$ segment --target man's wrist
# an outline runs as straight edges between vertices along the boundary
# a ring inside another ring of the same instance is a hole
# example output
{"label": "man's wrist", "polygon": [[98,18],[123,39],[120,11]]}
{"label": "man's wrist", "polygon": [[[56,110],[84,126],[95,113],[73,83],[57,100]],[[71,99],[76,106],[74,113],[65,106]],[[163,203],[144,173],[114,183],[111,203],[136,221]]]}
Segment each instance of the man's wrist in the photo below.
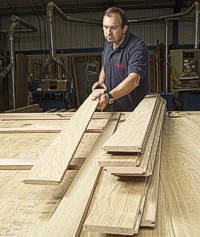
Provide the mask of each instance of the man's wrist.
{"label": "man's wrist", "polygon": [[108,103],[111,104],[113,103],[115,99],[113,97],[110,92],[105,93],[107,94],[109,100]]}

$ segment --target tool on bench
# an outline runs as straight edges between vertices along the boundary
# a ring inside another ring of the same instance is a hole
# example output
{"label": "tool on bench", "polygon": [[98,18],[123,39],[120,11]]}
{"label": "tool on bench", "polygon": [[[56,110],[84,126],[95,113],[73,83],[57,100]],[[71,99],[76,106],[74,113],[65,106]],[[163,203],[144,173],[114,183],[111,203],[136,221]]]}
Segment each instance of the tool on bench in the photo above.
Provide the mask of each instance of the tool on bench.
{"label": "tool on bench", "polygon": [[179,113],[180,112],[175,111],[171,111],[169,112],[168,113],[169,117],[172,118],[177,118],[181,117]]}

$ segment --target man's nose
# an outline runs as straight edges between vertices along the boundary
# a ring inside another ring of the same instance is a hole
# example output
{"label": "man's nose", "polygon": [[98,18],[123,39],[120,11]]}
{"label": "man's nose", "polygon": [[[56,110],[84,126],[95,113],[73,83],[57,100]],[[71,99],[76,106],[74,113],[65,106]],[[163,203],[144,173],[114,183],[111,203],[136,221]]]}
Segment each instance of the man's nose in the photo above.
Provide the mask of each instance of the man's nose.
{"label": "man's nose", "polygon": [[112,32],[111,28],[108,28],[108,34],[111,34]]}

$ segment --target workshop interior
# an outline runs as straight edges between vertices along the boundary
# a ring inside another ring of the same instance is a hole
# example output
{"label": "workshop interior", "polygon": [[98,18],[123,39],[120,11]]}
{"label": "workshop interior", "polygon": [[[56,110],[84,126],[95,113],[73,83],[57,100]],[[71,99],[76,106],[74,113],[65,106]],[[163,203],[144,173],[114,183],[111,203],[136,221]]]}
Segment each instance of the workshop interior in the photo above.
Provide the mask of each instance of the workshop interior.
{"label": "workshop interior", "polygon": [[[200,73],[199,24],[200,2],[192,0],[54,0],[0,0],[0,237],[200,237]],[[126,14],[130,31],[124,34],[119,14],[112,14],[103,18],[105,11],[111,7],[120,7]],[[111,87],[106,91],[99,75],[103,65],[108,68],[107,85]],[[124,79],[126,66],[139,72],[129,73],[130,77]],[[112,43],[104,50],[105,38]],[[148,72],[148,82],[145,74],[141,81],[140,72],[144,74]],[[115,83],[115,79],[122,82],[120,88]],[[104,32],[108,29],[111,33],[104,37]],[[132,102],[138,101],[137,107],[133,102],[129,107],[130,97]],[[119,52],[123,59],[114,56]],[[92,90],[95,83],[100,86]],[[150,87],[147,93],[147,81]],[[141,39],[134,37],[130,32]]]}
{"label": "workshop interior", "polygon": [[39,104],[40,109],[45,112],[51,110],[57,111],[62,110],[78,109],[83,102],[91,92],[92,85],[97,81],[101,67],[104,41],[101,22],[104,11],[109,7],[114,6],[121,7],[127,14],[129,27],[132,32],[143,40],[147,45],[149,53],[149,93],[159,93],[167,102],[167,111],[184,111],[200,109],[200,87],[199,72],[200,68],[199,49],[199,3],[194,1],[179,0],[169,1],[139,1],[135,0],[127,1],[105,1],[73,0],[65,1],[59,0],[52,2],[41,0],[31,0],[27,1],[17,0],[2,0],[0,8],[0,111],[2,112],[34,104]]}

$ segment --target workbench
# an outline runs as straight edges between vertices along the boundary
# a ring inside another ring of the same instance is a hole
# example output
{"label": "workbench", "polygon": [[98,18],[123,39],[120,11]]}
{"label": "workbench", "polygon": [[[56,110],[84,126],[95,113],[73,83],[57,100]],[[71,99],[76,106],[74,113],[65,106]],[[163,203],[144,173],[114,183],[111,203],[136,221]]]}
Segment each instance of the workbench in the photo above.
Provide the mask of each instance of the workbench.
{"label": "workbench", "polygon": [[[200,112],[180,112],[181,117],[171,118],[166,115],[163,130],[159,193],[157,220],[155,228],[141,228],[137,237],[179,237],[186,236],[199,237],[200,229],[200,151],[200,138],[199,134],[200,128]],[[40,231],[48,222],[55,211],[67,190],[81,167],[67,171],[62,182],[58,185],[28,185],[22,182],[27,176],[30,170],[0,170],[0,236],[21,236],[19,237],[39,236]],[[47,114],[33,113],[31,114],[0,114],[0,128],[2,128],[0,135],[0,159],[26,159],[37,160],[38,155],[42,154],[57,135],[60,129],[64,127],[67,121],[74,113],[59,113]],[[95,113],[83,138],[74,157],[78,159],[87,157],[93,144],[94,144],[111,115],[108,111],[101,113]],[[115,235],[107,235],[95,233],[88,233],[83,229],[80,237],[105,237],[109,236],[118,237]],[[126,119],[129,113],[124,113],[121,118],[121,122]]]}

